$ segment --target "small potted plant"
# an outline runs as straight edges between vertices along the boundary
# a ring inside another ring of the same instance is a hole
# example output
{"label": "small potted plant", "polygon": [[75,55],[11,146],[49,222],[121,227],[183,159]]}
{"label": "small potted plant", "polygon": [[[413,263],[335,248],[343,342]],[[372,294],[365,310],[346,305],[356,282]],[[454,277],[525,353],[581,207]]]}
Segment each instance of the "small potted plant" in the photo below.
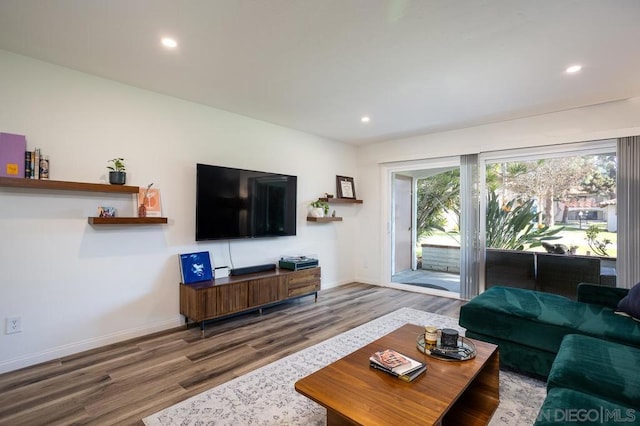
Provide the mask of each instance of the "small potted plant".
{"label": "small potted plant", "polygon": [[122,185],[126,184],[126,169],[123,158],[115,158],[108,161],[107,167],[110,171],[109,172],[109,181],[111,184]]}
{"label": "small potted plant", "polygon": [[329,209],[329,204],[325,201],[318,199],[310,204],[311,207],[309,211],[309,217],[323,217],[328,215]]}

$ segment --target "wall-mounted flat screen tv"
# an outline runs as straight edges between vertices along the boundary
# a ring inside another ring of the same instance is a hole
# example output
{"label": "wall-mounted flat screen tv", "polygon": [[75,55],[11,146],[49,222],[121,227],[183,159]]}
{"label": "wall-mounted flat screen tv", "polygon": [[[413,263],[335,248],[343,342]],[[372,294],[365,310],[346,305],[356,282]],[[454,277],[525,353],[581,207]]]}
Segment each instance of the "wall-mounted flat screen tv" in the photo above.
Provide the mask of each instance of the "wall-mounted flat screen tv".
{"label": "wall-mounted flat screen tv", "polygon": [[290,236],[296,235],[297,176],[201,164],[197,164],[196,179],[196,241],[209,240],[251,238]]}

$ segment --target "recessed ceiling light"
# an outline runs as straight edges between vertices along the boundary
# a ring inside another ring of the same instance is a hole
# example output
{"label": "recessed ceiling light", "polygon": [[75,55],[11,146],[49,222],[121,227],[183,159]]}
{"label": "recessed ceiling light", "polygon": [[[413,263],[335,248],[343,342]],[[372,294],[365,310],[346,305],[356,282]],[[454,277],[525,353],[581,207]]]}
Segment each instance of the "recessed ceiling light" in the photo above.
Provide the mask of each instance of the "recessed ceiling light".
{"label": "recessed ceiling light", "polygon": [[161,41],[162,45],[167,48],[172,48],[170,49],[176,48],[178,44],[176,40],[172,38],[168,37],[164,37]]}
{"label": "recessed ceiling light", "polygon": [[370,117],[366,116],[362,116],[364,117],[361,117],[361,122],[366,123],[370,122]]}
{"label": "recessed ceiling light", "polygon": [[566,68],[566,72],[572,74],[570,73],[575,73],[579,72],[582,68],[582,66],[580,65],[573,65]]}

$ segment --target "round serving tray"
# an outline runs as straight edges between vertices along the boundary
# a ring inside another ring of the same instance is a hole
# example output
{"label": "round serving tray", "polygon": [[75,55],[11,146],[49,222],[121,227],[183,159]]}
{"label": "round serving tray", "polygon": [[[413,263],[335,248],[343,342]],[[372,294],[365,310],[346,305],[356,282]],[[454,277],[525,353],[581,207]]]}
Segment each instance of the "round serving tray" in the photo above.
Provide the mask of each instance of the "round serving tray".
{"label": "round serving tray", "polygon": [[477,353],[475,346],[472,341],[464,337],[458,337],[458,344],[457,348],[450,348],[442,346],[439,338],[434,352],[428,348],[425,348],[424,334],[419,334],[417,337],[417,347],[419,351],[435,358],[446,361],[462,361],[469,360],[475,357]]}

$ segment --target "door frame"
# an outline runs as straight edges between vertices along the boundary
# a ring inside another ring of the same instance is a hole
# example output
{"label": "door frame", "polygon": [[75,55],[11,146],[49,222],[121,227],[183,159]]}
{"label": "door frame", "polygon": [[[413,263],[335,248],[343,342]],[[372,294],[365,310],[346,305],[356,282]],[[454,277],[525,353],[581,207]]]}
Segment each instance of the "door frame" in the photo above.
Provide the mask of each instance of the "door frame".
{"label": "door frame", "polygon": [[[395,204],[394,193],[394,174],[398,172],[406,172],[420,170],[460,167],[460,156],[448,157],[386,163],[380,163],[381,195],[381,227],[380,231],[381,239],[381,254],[380,283],[384,286],[402,289],[410,288],[411,291],[450,297],[454,297],[451,292],[434,289],[412,286],[392,282],[392,265],[394,258],[393,231],[394,209]],[[414,213],[414,235],[415,233],[415,212]],[[415,210],[415,196],[413,205]],[[413,251],[415,258],[415,247]]]}

